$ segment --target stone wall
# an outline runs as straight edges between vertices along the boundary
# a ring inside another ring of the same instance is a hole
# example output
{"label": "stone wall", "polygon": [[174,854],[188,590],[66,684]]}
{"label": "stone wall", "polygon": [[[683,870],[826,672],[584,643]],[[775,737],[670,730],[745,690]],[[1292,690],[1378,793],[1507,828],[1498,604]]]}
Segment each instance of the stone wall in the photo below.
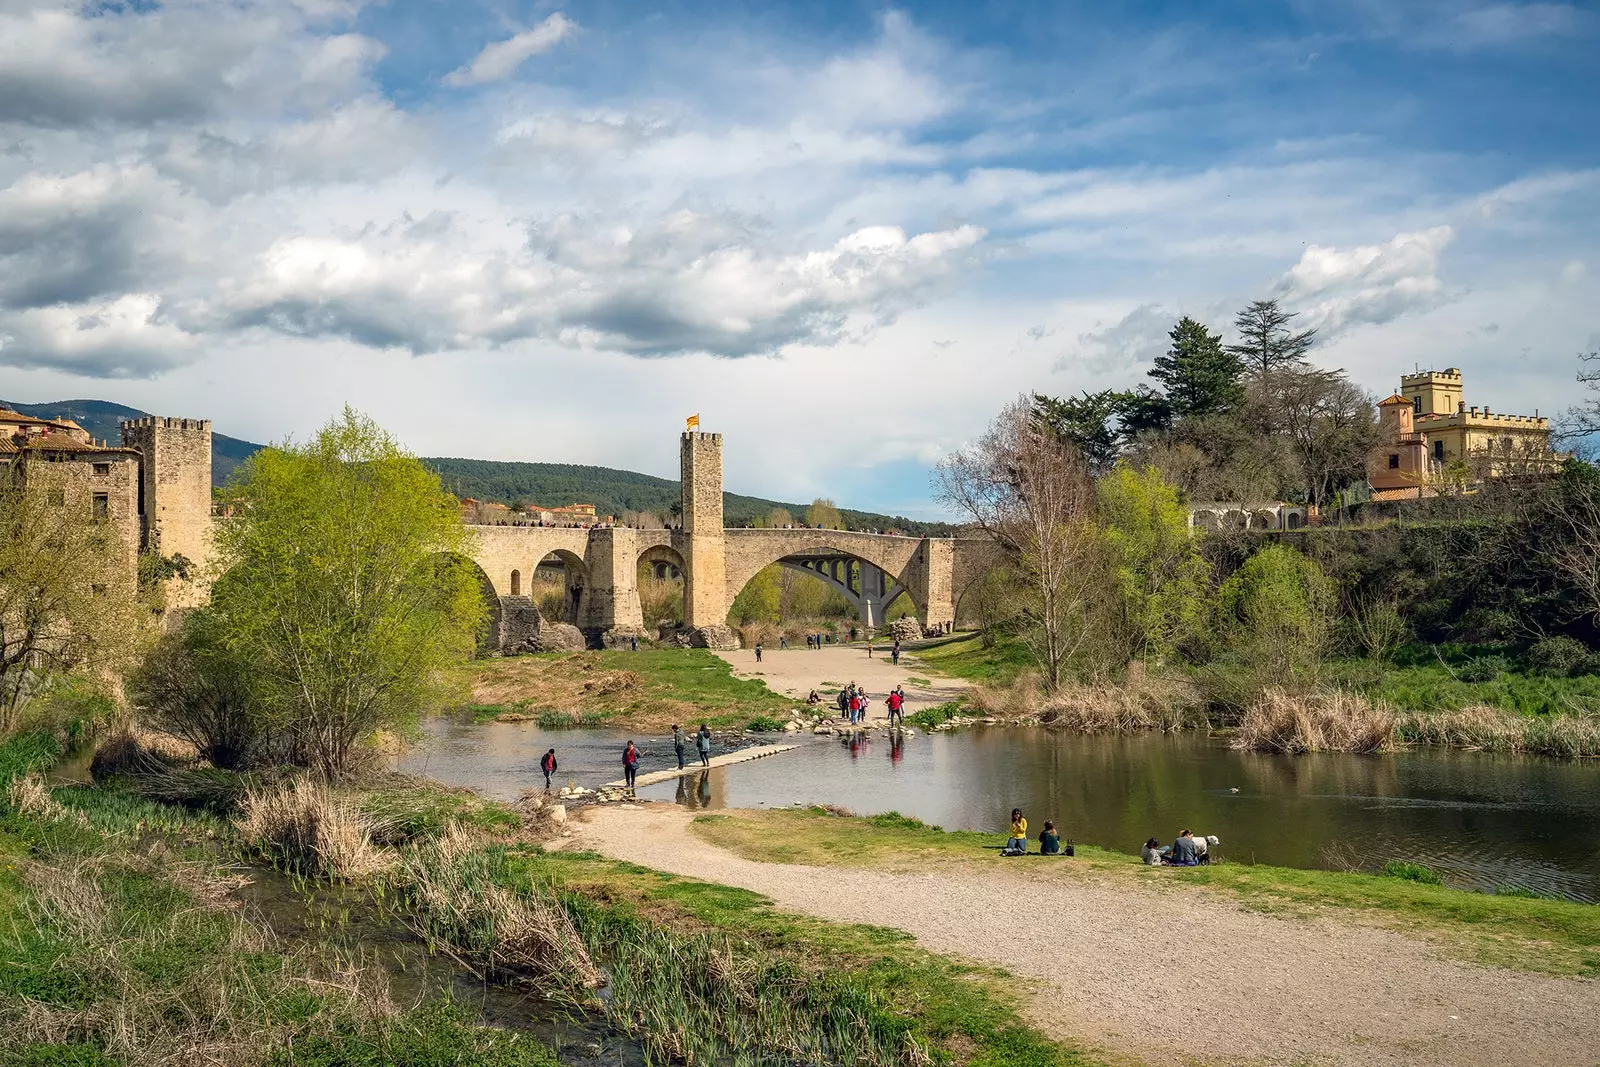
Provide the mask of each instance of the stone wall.
{"label": "stone wall", "polygon": [[682,435],[680,448],[682,529],[683,540],[674,544],[687,564],[685,579],[685,625],[692,628],[725,624],[730,599],[726,596],[726,573],[724,541],[721,456],[722,440],[720,434],[687,432]]}
{"label": "stone wall", "polygon": [[118,548],[118,554],[132,578],[141,546],[141,522],[138,510],[140,462],[137,453],[116,449],[102,451],[66,452],[50,458],[38,453],[27,455],[22,461],[21,472],[31,486],[41,489],[72,516],[85,523],[100,521],[105,523]]}

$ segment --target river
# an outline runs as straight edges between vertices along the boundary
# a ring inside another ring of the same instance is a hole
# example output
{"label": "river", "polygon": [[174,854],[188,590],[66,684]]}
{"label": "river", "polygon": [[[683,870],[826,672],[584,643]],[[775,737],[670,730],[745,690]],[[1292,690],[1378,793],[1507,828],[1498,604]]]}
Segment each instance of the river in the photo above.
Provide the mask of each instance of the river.
{"label": "river", "polygon": [[[1283,756],[1238,752],[1198,735],[1083,736],[1022,727],[975,728],[942,733],[915,733],[896,743],[881,732],[857,737],[806,737],[798,750],[643,788],[640,797],[707,809],[829,803],[863,814],[897,811],[949,829],[1004,832],[1012,807],[1023,808],[1033,831],[1054,819],[1066,839],[1133,852],[1151,835],[1167,843],[1184,827],[1220,837],[1226,860],[1308,868],[1359,866],[1373,870],[1391,858],[1422,862],[1442,872],[1451,885],[1487,890],[1511,884],[1590,903],[1600,902],[1600,853],[1589,840],[1600,819],[1600,764],[1427,749],[1377,756],[1334,754]],[[543,731],[533,726],[435,718],[426,724],[427,741],[403,756],[398,767],[508,800],[539,783],[538,756],[553,746],[560,762],[557,782],[594,785],[620,777],[620,752],[629,735],[613,730]],[[644,752],[641,772],[674,766],[669,739],[631,735]]]}

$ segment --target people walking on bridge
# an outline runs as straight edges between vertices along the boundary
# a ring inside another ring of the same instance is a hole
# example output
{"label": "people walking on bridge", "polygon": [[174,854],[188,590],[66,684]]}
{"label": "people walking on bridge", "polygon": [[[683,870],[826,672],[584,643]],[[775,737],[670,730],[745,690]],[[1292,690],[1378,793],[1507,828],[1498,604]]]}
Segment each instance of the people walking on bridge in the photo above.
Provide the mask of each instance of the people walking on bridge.
{"label": "people walking on bridge", "polygon": [[628,740],[623,753],[623,763],[625,775],[626,788],[632,792],[634,788],[639,758],[639,753],[632,740]]}
{"label": "people walking on bridge", "polygon": [[544,775],[546,792],[550,789],[552,777],[557,769],[557,760],[553,746],[541,758],[540,767]]}
{"label": "people walking on bridge", "polygon": [[685,767],[686,737],[682,728],[679,724],[673,724],[672,728],[674,749],[677,761],[678,770],[683,771]]}
{"label": "people walking on bridge", "polygon": [[711,733],[707,725],[702,723],[696,735],[696,746],[703,766],[710,767]]}

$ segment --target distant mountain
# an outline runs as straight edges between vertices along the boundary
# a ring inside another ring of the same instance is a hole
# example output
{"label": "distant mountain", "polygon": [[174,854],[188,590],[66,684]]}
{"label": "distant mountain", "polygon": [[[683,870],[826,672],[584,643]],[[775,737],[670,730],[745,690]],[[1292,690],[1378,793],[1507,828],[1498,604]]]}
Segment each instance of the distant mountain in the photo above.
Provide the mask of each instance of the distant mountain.
{"label": "distant mountain", "polygon": [[[552,507],[591,502],[601,515],[618,515],[627,510],[646,510],[666,515],[681,500],[679,481],[605,467],[546,463],[495,461],[455,458],[424,458],[423,462],[439,473],[446,488],[458,496],[505,503],[520,502]],[[724,512],[726,524],[739,527],[780,508],[802,521],[806,505],[724,492]],[[930,522],[839,508],[844,524],[854,529],[892,529],[920,535],[954,533],[954,527],[946,523]]]}
{"label": "distant mountain", "polygon": [[[37,404],[23,404],[0,401],[0,406],[37,418],[71,419],[79,424],[94,438],[116,444],[121,443],[120,424],[122,420],[146,417],[148,413],[124,405],[98,400],[81,399]],[[263,446],[212,431],[212,486],[221,486],[237,466]]]}
{"label": "distant mountain", "polygon": [[[424,457],[423,462],[439,473],[446,488],[458,496],[503,503],[526,502],[550,507],[592,502],[601,515],[619,515],[628,509],[666,514],[680,501],[679,481],[600,466]],[[73,419],[96,439],[120,443],[120,421],[148,416],[146,412],[112,402],[83,399],[37,404],[17,404],[0,400],[0,406],[39,418]],[[954,533],[952,525],[840,508],[845,525],[857,529],[892,529],[920,535]],[[806,505],[724,493],[725,521],[732,526],[744,525],[781,507],[801,521]],[[212,485],[221,486],[237,466],[263,446],[212,431]]]}

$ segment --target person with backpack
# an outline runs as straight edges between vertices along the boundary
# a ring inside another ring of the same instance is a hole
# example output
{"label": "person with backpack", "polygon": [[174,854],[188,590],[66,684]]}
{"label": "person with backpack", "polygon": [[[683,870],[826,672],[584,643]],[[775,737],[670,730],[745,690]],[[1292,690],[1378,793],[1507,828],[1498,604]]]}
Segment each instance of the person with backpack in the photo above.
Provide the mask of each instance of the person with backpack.
{"label": "person with backpack", "polygon": [[628,740],[623,753],[623,760],[626,788],[630,791],[634,790],[639,758],[639,753],[632,740]]}
{"label": "person with backpack", "polygon": [[672,728],[674,749],[678,768],[681,771],[685,769],[686,738],[680,724],[673,724]]}
{"label": "person with backpack", "polygon": [[703,766],[709,767],[709,762],[711,747],[711,732],[706,724],[702,723],[696,735],[696,746]]}
{"label": "person with backpack", "polygon": [[541,757],[540,767],[544,775],[546,792],[550,789],[552,777],[558,767],[554,748],[552,747]]}
{"label": "person with backpack", "polygon": [[762,646],[760,642],[757,642],[754,647],[755,662],[759,665],[762,661]]}

